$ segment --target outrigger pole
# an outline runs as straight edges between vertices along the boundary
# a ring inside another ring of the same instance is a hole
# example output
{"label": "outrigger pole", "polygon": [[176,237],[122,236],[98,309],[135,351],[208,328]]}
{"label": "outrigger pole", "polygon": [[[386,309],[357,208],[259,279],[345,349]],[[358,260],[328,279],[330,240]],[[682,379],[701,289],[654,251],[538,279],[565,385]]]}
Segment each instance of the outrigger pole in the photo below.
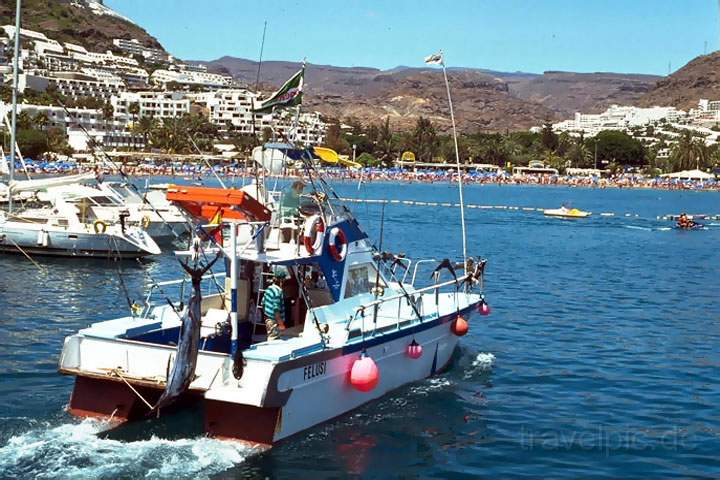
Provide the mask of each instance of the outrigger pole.
{"label": "outrigger pole", "polygon": [[442,50],[438,54],[427,57],[424,62],[431,64],[441,64],[448,98],[451,119],[456,160],[458,177],[459,195],[461,218],[463,249],[463,266],[466,267],[467,263],[467,247],[466,230],[464,210],[463,188],[461,167],[458,144],[456,126],[454,112],[444,58]]}
{"label": "outrigger pole", "polygon": [[17,0],[16,5],[16,10],[14,44],[13,71],[12,105],[11,122],[11,138],[9,170],[8,208],[8,212],[11,213],[13,209],[13,198],[12,187],[14,179],[14,173],[16,150],[17,110],[17,99],[19,72],[19,50],[21,15],[21,0]]}

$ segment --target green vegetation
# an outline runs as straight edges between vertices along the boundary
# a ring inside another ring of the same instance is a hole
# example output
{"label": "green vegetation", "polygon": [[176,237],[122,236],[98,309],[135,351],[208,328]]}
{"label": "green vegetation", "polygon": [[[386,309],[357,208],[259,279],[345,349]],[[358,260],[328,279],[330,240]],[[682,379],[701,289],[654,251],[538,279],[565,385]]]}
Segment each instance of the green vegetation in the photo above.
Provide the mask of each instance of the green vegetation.
{"label": "green vegetation", "polygon": [[[618,172],[626,166],[653,173],[658,169],[665,171],[675,171],[681,169],[718,165],[720,160],[720,147],[705,147],[703,141],[686,130],[679,130],[679,141],[672,150],[670,160],[655,159],[658,151],[667,147],[674,138],[655,134],[654,127],[639,128],[630,135],[624,132],[610,130],[601,132],[594,138],[573,137],[566,133],[558,134],[553,131],[551,125],[545,124],[539,134],[524,131],[501,133],[477,133],[461,134],[458,139],[458,150],[463,163],[491,164],[506,168],[512,166],[524,166],[535,160],[562,171],[569,167],[607,169]],[[356,146],[356,154],[359,162],[367,165],[373,158],[378,164],[389,166],[405,151],[414,152],[417,161],[428,162],[455,162],[455,149],[451,134],[439,134],[428,119],[420,117],[412,130],[405,132],[392,131],[388,120],[364,127],[354,118],[330,122],[326,137],[326,145],[341,154],[352,155],[352,145]],[[647,136],[659,138],[659,142],[651,146],[637,137]]]}

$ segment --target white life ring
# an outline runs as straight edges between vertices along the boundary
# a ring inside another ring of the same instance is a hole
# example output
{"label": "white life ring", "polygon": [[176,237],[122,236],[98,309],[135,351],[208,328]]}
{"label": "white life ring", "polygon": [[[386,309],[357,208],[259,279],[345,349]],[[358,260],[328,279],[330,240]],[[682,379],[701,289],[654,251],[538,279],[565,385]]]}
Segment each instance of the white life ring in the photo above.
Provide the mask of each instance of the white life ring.
{"label": "white life ring", "polygon": [[320,254],[324,238],[325,226],[324,219],[318,213],[308,218],[305,223],[303,229],[303,242],[307,252],[311,255],[318,255]]}
{"label": "white life ring", "polygon": [[343,230],[336,226],[330,229],[329,234],[329,251],[331,255],[336,262],[341,262],[346,258],[348,246],[347,238]]}

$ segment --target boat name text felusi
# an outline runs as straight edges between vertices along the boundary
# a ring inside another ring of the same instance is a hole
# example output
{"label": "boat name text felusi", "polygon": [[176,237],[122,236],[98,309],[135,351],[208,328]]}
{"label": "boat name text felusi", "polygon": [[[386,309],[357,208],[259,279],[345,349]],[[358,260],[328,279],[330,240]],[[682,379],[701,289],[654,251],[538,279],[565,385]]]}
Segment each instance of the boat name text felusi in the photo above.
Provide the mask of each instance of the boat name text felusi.
{"label": "boat name text felusi", "polygon": [[317,363],[305,366],[303,370],[304,374],[304,380],[306,381],[326,374],[326,361]]}

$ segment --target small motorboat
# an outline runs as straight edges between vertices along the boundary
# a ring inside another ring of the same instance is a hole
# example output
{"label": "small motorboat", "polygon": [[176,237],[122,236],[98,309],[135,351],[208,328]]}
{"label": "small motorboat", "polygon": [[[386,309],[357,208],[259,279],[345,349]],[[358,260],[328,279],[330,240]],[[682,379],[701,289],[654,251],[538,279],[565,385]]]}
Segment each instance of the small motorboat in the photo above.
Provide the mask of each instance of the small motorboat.
{"label": "small motorboat", "polygon": [[563,206],[557,209],[547,209],[543,211],[544,215],[547,216],[567,218],[582,218],[589,217],[592,213],[573,208],[568,208]]}

